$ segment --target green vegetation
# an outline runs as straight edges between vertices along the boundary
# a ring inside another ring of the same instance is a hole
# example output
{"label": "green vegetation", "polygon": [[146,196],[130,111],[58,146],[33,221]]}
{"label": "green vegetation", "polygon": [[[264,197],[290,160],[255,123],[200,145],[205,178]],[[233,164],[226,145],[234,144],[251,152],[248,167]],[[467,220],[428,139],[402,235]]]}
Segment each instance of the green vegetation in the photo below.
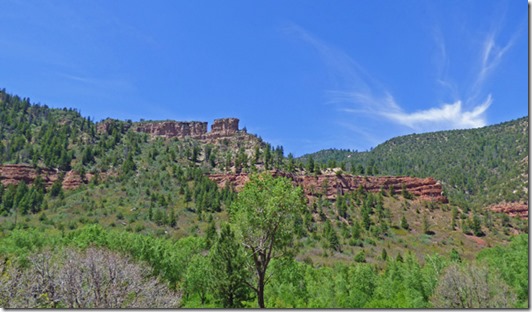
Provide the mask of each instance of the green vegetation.
{"label": "green vegetation", "polygon": [[293,188],[291,181],[285,178],[274,179],[269,173],[258,176],[252,176],[230,208],[230,220],[237,228],[248,257],[248,261],[252,261],[254,283],[247,283],[256,293],[259,307],[264,309],[264,290],[268,280],[267,272],[270,262],[274,259],[282,258],[291,252],[295,230],[294,224],[295,219],[303,210],[303,200],[301,188]]}
{"label": "green vegetation", "polygon": [[[528,235],[522,235],[515,238],[509,246],[486,249],[476,261],[461,264],[437,255],[425,256],[422,263],[409,253],[401,260],[388,259],[381,269],[373,264],[357,262],[318,267],[289,258],[273,260],[269,269],[272,278],[265,288],[265,302],[268,307],[285,308],[289,307],[310,308],[322,307],[351,308],[355,307],[374,308],[489,307],[528,307],[528,280],[526,256],[528,252]],[[216,274],[210,279],[204,275],[213,270],[232,272],[226,267],[216,265],[228,261],[227,253],[220,253],[221,260],[213,258],[217,251],[210,251],[211,257],[204,257],[204,238],[185,238],[175,241],[115,230],[106,230],[95,224],[78,229],[67,236],[60,233],[43,233],[33,230],[15,230],[8,236],[1,238],[2,269],[4,273],[1,278],[3,282],[0,287],[0,304],[5,307],[23,306],[28,307],[69,306],[69,300],[52,301],[51,288],[40,288],[37,298],[26,297],[25,301],[17,301],[23,297],[11,296],[16,291],[26,291],[26,281],[13,288],[16,276],[23,276],[37,269],[36,265],[51,263],[34,260],[62,259],[68,253],[70,261],[54,264],[53,270],[59,269],[68,272],[62,265],[72,264],[78,254],[87,261],[87,253],[93,257],[101,257],[102,251],[107,264],[115,264],[114,268],[118,269],[125,265],[129,273],[139,269],[135,265],[118,259],[131,257],[137,261],[148,263],[167,284],[163,293],[160,284],[142,284],[144,292],[158,290],[139,305],[154,304],[163,298],[171,299],[170,294],[174,292],[174,305],[180,300],[183,307],[256,307],[239,276],[233,273],[228,280]],[[232,294],[220,292],[219,284],[235,283]],[[500,256],[505,256],[505,265],[493,267],[490,263],[498,263]],[[60,280],[56,282],[39,280],[40,285],[60,285]],[[224,227],[220,236],[229,235],[228,227]],[[462,293],[453,292],[453,287],[461,287]],[[186,294],[181,296],[181,285],[185,285]],[[50,278],[65,278],[64,275],[51,275]],[[243,257],[237,257],[237,262],[244,261]],[[233,243],[233,251],[240,247]],[[452,296],[461,296],[455,302]],[[138,275],[148,277],[147,272]]]}
{"label": "green vegetation", "polygon": [[[352,192],[338,193],[332,201],[324,191],[309,201],[289,180],[273,177],[263,172],[268,169],[316,175],[331,168],[363,175],[390,174],[387,158],[364,158],[383,152],[381,146],[368,153],[352,153],[353,163],[334,159],[325,162],[317,153],[310,159],[296,159],[290,154],[285,158],[282,146],[273,147],[252,134],[208,142],[192,139],[160,138],[133,131],[135,123],[108,119],[96,124],[72,109],[51,109],[0,91],[0,164],[26,163],[41,171],[33,183],[0,184],[0,307],[39,308],[99,307],[274,308],[327,308],[528,307],[528,221],[481,209],[494,191],[484,184],[485,198],[481,192],[452,196],[450,205],[420,200],[404,189],[394,194],[384,187],[377,193],[368,192],[362,187]],[[503,134],[501,143],[481,131],[493,132],[489,126],[470,137],[469,132],[446,132],[448,142],[458,133],[474,139],[485,138],[484,150],[490,150],[493,142],[498,144],[498,158],[492,160],[500,188],[515,185],[513,160],[529,155],[510,143],[514,134]],[[256,173],[238,194],[230,184],[219,186],[208,178],[208,174],[226,172]],[[424,162],[436,169],[439,160],[449,173],[455,158],[474,169],[485,166],[483,158],[464,162],[460,155],[445,154],[441,146],[442,158]],[[87,176],[88,182],[73,190],[63,189],[62,182],[68,171]],[[393,158],[402,171],[422,175],[412,167],[418,158],[398,155]],[[497,126],[500,132],[522,129],[520,120]],[[45,170],[59,171],[58,178],[54,183],[46,181]],[[115,301],[93,294],[115,290]],[[84,267],[95,267],[96,276],[87,276]],[[396,146],[406,149],[406,139],[398,137]],[[77,293],[68,293],[65,281],[73,285]],[[461,188],[447,185],[445,190],[452,194]],[[417,156],[424,154],[412,143]],[[107,271],[97,264],[110,266]]]}

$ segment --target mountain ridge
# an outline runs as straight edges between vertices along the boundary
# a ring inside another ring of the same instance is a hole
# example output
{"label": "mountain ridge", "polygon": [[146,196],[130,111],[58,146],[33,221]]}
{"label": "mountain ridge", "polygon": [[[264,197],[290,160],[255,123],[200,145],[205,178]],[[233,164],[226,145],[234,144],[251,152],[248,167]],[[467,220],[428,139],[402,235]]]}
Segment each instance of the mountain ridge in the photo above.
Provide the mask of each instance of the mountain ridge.
{"label": "mountain ridge", "polygon": [[[310,158],[319,163],[344,163],[352,172],[359,165],[372,171],[377,170],[379,174],[396,175],[410,175],[422,177],[431,176],[442,181],[451,199],[462,204],[467,201],[472,201],[476,204],[490,204],[502,201],[528,201],[528,116],[509,121],[480,128],[460,130],[451,130],[401,136],[390,139],[370,150],[363,152],[329,149],[302,156],[299,160],[306,161]],[[487,194],[485,200],[479,198]]]}

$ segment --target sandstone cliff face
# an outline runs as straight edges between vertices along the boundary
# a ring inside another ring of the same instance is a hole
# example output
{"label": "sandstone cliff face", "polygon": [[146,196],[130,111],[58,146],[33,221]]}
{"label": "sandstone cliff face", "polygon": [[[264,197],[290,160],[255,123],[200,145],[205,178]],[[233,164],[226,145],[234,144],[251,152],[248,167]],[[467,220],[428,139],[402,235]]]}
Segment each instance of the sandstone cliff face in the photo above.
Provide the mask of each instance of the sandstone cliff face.
{"label": "sandstone cliff face", "polygon": [[[152,136],[157,136],[169,138],[177,138],[181,139],[187,137],[195,139],[213,139],[229,137],[239,133],[239,119],[235,118],[224,118],[220,119],[216,119],[211,126],[211,132],[207,132],[207,122],[192,121],[190,122],[166,121],[140,122],[133,125],[134,131],[146,133]],[[99,131],[105,131],[106,124],[102,122],[99,126]]]}
{"label": "sandstone cliff face", "polygon": [[[293,181],[294,185],[301,186],[307,198],[311,198],[325,195],[329,200],[334,200],[338,194],[344,194],[349,191],[355,191],[360,185],[367,191],[376,193],[380,191],[381,187],[387,192],[391,186],[396,194],[400,193],[404,184],[407,190],[414,195],[426,200],[431,200],[446,203],[448,202],[447,198],[442,195],[442,185],[435,180],[431,178],[397,177],[387,176],[380,176],[376,177],[370,176],[354,176],[346,174],[338,175],[333,174],[314,176],[297,175],[277,171],[273,171],[272,175],[287,177]],[[248,174],[215,174],[208,177],[219,185],[219,187],[223,187],[228,183],[233,186],[237,190],[241,189],[245,183],[249,181]]]}
{"label": "sandstone cliff face", "polygon": [[188,122],[166,121],[158,121],[156,122],[143,122],[139,123],[134,126],[135,131],[147,133],[153,136],[160,136],[168,138],[174,138],[172,137],[183,138],[188,137],[200,139],[204,137],[207,132],[207,122],[202,122],[194,121]]}
{"label": "sandstone cliff face", "polygon": [[[30,186],[39,174],[45,183],[46,187],[50,187],[59,177],[60,172],[58,170],[42,168],[37,169],[30,165],[26,164],[15,164],[11,165],[5,164],[7,165],[0,165],[0,182],[5,186],[12,184],[17,184],[23,181]],[[89,179],[87,176],[81,178],[80,174],[73,171],[69,171],[65,175],[63,179],[62,185],[64,189],[73,189],[77,188],[81,185],[87,183]]]}
{"label": "sandstone cliff face", "polygon": [[5,186],[11,184],[17,184],[23,180],[26,184],[31,184],[36,178],[40,173],[46,185],[49,186],[57,179],[57,173],[55,170],[45,169],[40,169],[39,171],[30,165],[22,164],[16,164],[12,165],[0,165],[0,182]]}
{"label": "sandstone cliff face", "polygon": [[224,118],[222,119],[215,119],[211,127],[211,132],[207,135],[211,138],[224,137],[232,136],[237,133],[238,133],[239,129],[239,119],[235,118]]}
{"label": "sandstone cliff face", "polygon": [[512,217],[518,217],[522,219],[528,220],[528,203],[500,203],[498,204],[492,205],[487,208],[491,210],[492,211],[498,213],[504,213]]}

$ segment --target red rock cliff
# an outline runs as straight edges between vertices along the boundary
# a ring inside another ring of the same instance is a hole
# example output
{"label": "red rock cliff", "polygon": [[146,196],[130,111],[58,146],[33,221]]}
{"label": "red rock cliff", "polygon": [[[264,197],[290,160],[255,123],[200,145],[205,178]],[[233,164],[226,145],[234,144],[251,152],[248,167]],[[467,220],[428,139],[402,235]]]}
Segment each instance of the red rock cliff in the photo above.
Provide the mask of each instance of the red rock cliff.
{"label": "red rock cliff", "polygon": [[[37,169],[30,165],[26,164],[15,164],[11,165],[7,164],[5,165],[0,165],[0,182],[5,186],[12,184],[17,184],[23,181],[30,186],[39,174],[45,183],[46,187],[50,187],[58,178],[60,173],[58,170],[42,168]],[[87,182],[89,177],[82,177],[77,173],[73,171],[68,171],[65,175],[62,184],[64,189],[74,189]]]}
{"label": "red rock cliff", "polygon": [[194,121],[188,122],[166,121],[156,121],[154,122],[141,122],[136,124],[133,128],[138,132],[142,132],[150,134],[150,135],[166,137],[169,138],[174,137],[183,138],[188,137],[200,139],[204,137],[207,132],[207,122],[202,122]]}
{"label": "red rock cliff", "polygon": [[[373,192],[379,192],[382,186],[386,192],[392,187],[397,195],[400,193],[404,184],[407,190],[414,195],[427,200],[432,200],[444,203],[448,202],[447,198],[442,195],[442,188],[441,184],[432,178],[397,177],[391,176],[353,176],[348,174],[336,175],[327,175],[311,176],[291,174],[277,171],[273,171],[272,175],[287,177],[293,181],[295,185],[301,186],[307,198],[317,197],[324,194],[328,199],[334,200],[338,194],[343,194],[349,191],[355,190],[361,185],[366,191]],[[248,174],[214,174],[209,176],[210,179],[217,183],[219,187],[224,187],[227,182],[238,190],[249,180]]]}
{"label": "red rock cliff", "polygon": [[[235,118],[222,118],[220,119],[215,119],[211,127],[211,131],[207,133],[207,122],[192,121],[190,122],[166,121],[155,121],[135,123],[133,127],[134,131],[147,133],[153,136],[160,136],[168,138],[183,138],[188,137],[196,139],[214,139],[233,136],[239,132],[239,119]],[[107,124],[103,121],[99,127],[99,131],[105,131]]]}
{"label": "red rock cliff", "polygon": [[211,127],[211,131],[208,135],[210,138],[231,136],[239,132],[239,119],[235,118],[224,118],[222,119],[215,119]]}
{"label": "red rock cliff", "polygon": [[492,211],[498,213],[504,213],[512,217],[517,217],[523,219],[528,220],[528,203],[524,202],[526,203],[512,202],[514,203],[501,203],[492,205],[487,208],[491,210]]}

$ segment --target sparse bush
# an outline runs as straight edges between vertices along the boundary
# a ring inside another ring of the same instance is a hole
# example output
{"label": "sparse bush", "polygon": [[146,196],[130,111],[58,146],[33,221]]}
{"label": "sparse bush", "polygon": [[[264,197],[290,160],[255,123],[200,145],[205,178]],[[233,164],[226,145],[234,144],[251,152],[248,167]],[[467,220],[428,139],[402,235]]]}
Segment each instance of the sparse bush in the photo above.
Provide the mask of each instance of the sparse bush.
{"label": "sparse bush", "polygon": [[179,308],[180,294],[169,290],[167,286],[151,276],[151,269],[144,264],[133,262],[130,258],[108,250],[99,248],[89,248],[82,252],[72,249],[67,249],[59,253],[48,251],[35,254],[30,257],[30,267],[24,269],[15,265],[9,265],[2,269],[7,273],[0,277],[0,305],[7,308],[103,308],[107,309],[120,308]]}

